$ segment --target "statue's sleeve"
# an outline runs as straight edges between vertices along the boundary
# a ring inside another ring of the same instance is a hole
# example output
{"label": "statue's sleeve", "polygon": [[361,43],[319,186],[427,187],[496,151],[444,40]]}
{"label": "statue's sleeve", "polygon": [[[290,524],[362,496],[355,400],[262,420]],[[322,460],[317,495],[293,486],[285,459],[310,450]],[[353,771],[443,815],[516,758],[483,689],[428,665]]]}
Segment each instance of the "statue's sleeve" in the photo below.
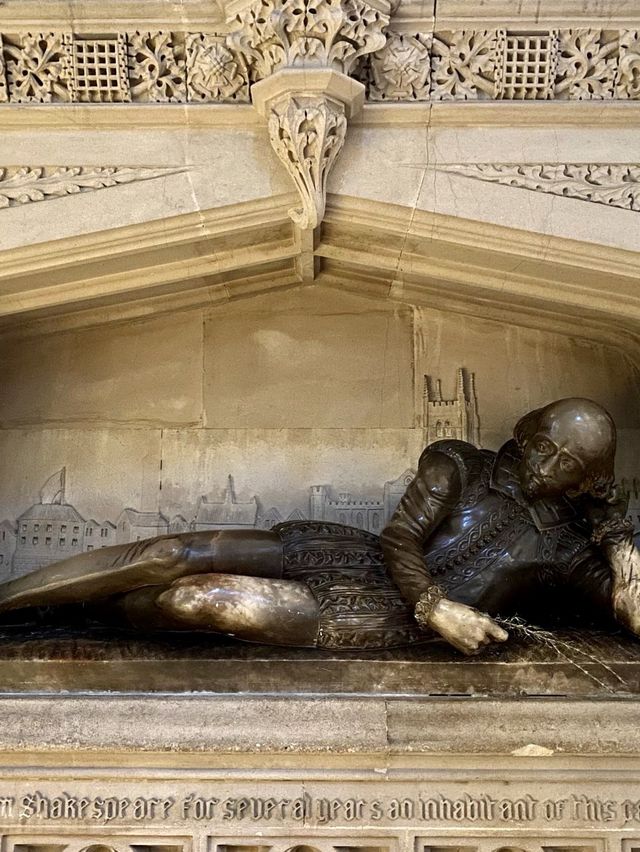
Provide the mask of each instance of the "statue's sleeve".
{"label": "statue's sleeve", "polygon": [[381,543],[388,571],[406,601],[413,607],[421,596],[434,582],[429,573],[424,559],[424,542],[457,504],[462,490],[462,473],[457,462],[447,454],[428,447],[421,457],[417,474],[408,487],[389,523],[381,533]]}
{"label": "statue's sleeve", "polygon": [[567,584],[576,594],[581,604],[590,611],[597,615],[606,616],[613,616],[612,601],[612,574],[611,567],[607,560],[597,547],[591,545],[579,553],[572,561],[567,578]]}

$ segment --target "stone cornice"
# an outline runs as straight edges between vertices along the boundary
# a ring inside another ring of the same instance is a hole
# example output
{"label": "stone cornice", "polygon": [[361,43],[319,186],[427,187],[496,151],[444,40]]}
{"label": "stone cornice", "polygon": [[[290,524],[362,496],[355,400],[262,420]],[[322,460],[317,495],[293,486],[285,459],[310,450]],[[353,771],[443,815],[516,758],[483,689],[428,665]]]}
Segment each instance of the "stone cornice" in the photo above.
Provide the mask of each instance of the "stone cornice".
{"label": "stone cornice", "polygon": [[[632,128],[640,126],[640,101],[576,101],[572,102],[498,101],[456,102],[455,101],[413,103],[366,102],[360,113],[351,120],[352,125],[384,127],[437,127],[569,127]],[[56,105],[40,105],[35,109],[22,105],[3,105],[0,109],[3,133],[45,130],[100,130],[137,128],[154,130],[180,128],[221,130],[240,128],[263,133],[265,120],[248,104],[184,104],[177,110],[173,104],[128,104],[112,104],[107,110],[102,104],[76,104],[71,107]]]}

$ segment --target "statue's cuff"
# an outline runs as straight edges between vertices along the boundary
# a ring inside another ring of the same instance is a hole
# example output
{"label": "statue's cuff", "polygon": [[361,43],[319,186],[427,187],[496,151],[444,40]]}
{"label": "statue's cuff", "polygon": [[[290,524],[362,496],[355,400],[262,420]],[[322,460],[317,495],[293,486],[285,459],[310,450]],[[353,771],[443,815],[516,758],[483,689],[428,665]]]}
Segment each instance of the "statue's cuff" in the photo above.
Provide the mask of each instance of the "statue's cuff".
{"label": "statue's cuff", "polygon": [[414,616],[418,624],[422,627],[430,627],[430,619],[433,612],[438,603],[446,596],[445,592],[438,584],[433,584],[424,592],[420,596],[414,608]]}
{"label": "statue's cuff", "polygon": [[596,544],[599,545],[608,539],[614,539],[620,536],[626,537],[628,535],[633,533],[634,529],[633,524],[628,518],[616,517],[602,522],[593,528],[591,535],[591,541]]}

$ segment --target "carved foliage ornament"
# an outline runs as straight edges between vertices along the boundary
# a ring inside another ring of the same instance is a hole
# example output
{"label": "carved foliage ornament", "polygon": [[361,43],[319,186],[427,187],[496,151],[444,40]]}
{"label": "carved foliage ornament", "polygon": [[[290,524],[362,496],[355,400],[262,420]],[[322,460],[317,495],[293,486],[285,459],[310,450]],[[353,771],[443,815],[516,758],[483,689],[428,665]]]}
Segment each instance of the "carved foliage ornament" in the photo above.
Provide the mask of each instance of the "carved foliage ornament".
{"label": "carved foliage ornament", "polygon": [[1,35],[0,37],[0,103],[7,103],[9,99],[9,95],[6,80],[6,73],[4,61],[3,43]]}
{"label": "carved foliage ornament", "polygon": [[442,167],[442,171],[509,186],[544,192],[607,205],[633,211],[640,211],[640,165],[617,164],[456,164]]}
{"label": "carved foliage ornament", "polygon": [[[369,57],[361,77],[368,85],[369,100],[405,100],[549,99],[574,100],[617,98],[622,99],[640,99],[640,31],[582,28],[530,33],[513,33],[503,29],[443,31],[411,35],[389,32],[386,46]],[[430,81],[425,76],[420,88],[397,86],[398,73],[422,68],[419,45],[427,45],[430,61]]]}
{"label": "carved foliage ornament", "polygon": [[640,32],[636,29],[618,30],[575,28],[525,34],[496,29],[441,31],[411,34],[384,32],[388,19],[381,0],[370,3],[358,0],[256,0],[235,18],[235,30],[228,34],[151,31],[121,32],[98,38],[78,34],[46,32],[4,33],[0,38],[0,103],[129,102],[246,102],[250,85],[285,67],[327,67],[362,78],[368,84],[371,101],[508,99],[640,99]]}
{"label": "carved foliage ornament", "polygon": [[3,51],[6,62],[6,75],[11,101],[19,103],[63,101],[73,100],[71,41],[70,34],[40,33],[26,33],[16,38],[4,37]]}
{"label": "carved foliage ornament", "polygon": [[186,68],[184,43],[171,32],[136,32],[128,36],[128,65],[132,100],[167,103],[172,102],[184,102],[186,98]]}
{"label": "carved foliage ornament", "polygon": [[561,31],[559,37],[558,70],[555,88],[556,95],[567,93],[571,99],[600,99],[613,97],[617,66],[617,56],[619,45],[618,32],[584,28]]}
{"label": "carved foliage ornament", "polygon": [[623,33],[620,38],[620,55],[616,81],[615,95],[619,98],[640,99],[640,30],[630,30]]}
{"label": "carved foliage ornament", "polygon": [[236,24],[238,28],[232,37],[239,49],[245,52],[252,68],[252,81],[263,79],[282,67],[329,67],[349,75],[359,57],[383,47],[385,43],[384,27],[389,23],[389,15],[361,0],[259,0],[237,15]]}
{"label": "carved foliage ornament", "polygon": [[489,97],[493,97],[495,86],[495,70],[499,31],[495,30],[482,30],[480,31],[456,31],[436,33],[433,39],[431,65],[432,95],[435,99],[446,100],[458,100],[477,99],[481,93]]}
{"label": "carved foliage ornament", "polygon": [[63,197],[70,195],[165,176],[183,171],[179,168],[98,167],[32,167],[25,166],[0,169],[0,209],[33,202]]}
{"label": "carved foliage ornament", "polygon": [[292,177],[302,200],[302,208],[289,211],[291,218],[302,229],[315,228],[323,218],[325,206],[327,176],[345,140],[347,124],[344,107],[341,103],[322,96],[285,95],[273,105],[268,124],[272,146]]}

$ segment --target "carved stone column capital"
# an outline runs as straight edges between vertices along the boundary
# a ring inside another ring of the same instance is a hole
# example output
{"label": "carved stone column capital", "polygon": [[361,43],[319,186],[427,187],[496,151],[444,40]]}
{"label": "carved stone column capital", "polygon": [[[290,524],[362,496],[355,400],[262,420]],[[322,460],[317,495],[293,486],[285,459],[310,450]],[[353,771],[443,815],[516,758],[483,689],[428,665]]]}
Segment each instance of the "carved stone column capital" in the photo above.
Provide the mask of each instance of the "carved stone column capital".
{"label": "carved stone column capital", "polygon": [[232,30],[232,37],[252,61],[255,81],[286,67],[321,67],[330,68],[348,75],[353,69],[359,57],[382,48],[386,40],[384,30],[390,21],[390,0],[234,0],[226,4],[226,14]]}
{"label": "carved stone column capital", "polygon": [[389,24],[390,0],[232,0],[226,7],[227,18],[231,24],[230,43],[247,58],[251,69],[251,99],[257,110],[267,119],[271,143],[276,153],[289,172],[301,197],[301,207],[290,210],[291,219],[302,229],[315,228],[322,220],[325,208],[327,177],[346,137],[347,119],[359,111],[364,104],[365,86],[348,76],[361,56],[381,49],[386,42],[385,27]]}

